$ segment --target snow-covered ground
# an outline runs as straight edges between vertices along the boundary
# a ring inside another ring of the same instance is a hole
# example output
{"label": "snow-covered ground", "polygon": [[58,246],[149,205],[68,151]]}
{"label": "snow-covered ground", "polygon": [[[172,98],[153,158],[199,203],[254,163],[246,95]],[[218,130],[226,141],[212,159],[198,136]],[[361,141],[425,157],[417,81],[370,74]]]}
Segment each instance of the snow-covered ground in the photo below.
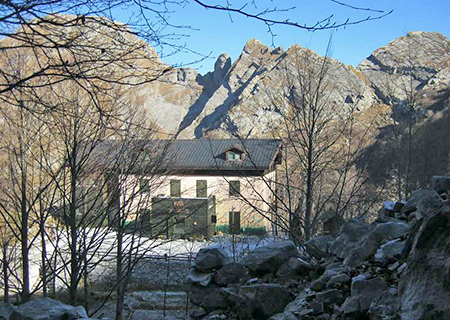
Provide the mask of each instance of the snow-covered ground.
{"label": "snow-covered ground", "polygon": [[[125,235],[123,243],[123,254],[132,251],[135,255],[148,261],[161,259],[175,261],[193,261],[198,251],[202,248],[212,246],[217,246],[221,248],[234,260],[239,260],[250,251],[260,246],[273,242],[283,240],[279,238],[237,235],[233,236],[216,236],[209,240],[202,241],[178,239],[179,240],[155,239]],[[88,252],[89,270],[93,281],[100,279],[107,273],[114,273],[115,261],[117,254],[117,232],[107,231],[98,232],[98,230],[91,229],[86,231],[83,235],[87,239],[86,243],[82,241],[77,245],[81,248],[86,247]],[[47,239],[47,256],[50,262],[54,256],[55,248],[58,248],[57,263],[60,273],[57,282],[58,289],[64,287],[64,282],[68,277],[70,258],[69,240],[67,234],[59,234],[58,241]],[[37,239],[30,250],[30,282],[33,288],[38,286],[41,279],[41,243]]]}

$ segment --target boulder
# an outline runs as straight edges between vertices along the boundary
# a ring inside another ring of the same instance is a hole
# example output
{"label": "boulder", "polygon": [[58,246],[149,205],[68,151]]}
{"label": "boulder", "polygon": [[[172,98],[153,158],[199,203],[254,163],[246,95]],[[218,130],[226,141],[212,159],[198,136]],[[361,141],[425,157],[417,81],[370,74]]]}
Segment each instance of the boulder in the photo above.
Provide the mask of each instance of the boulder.
{"label": "boulder", "polygon": [[344,265],[351,267],[355,267],[359,266],[362,262],[368,259],[371,255],[375,254],[379,246],[383,241],[398,238],[405,235],[410,231],[410,227],[408,224],[401,222],[392,222],[381,223],[377,225],[358,246],[354,247],[344,261]]}
{"label": "boulder", "polygon": [[326,258],[330,256],[329,249],[331,245],[335,240],[335,238],[331,236],[327,235],[325,236],[319,236],[312,239],[308,241],[304,244],[307,252],[309,255],[318,259]]}
{"label": "boulder", "polygon": [[379,278],[367,279],[362,278],[358,279],[353,278],[351,288],[351,296],[346,299],[342,307],[344,314],[348,314],[364,312],[368,311],[371,305],[372,301],[382,296],[387,292],[388,288],[386,282],[383,278]]}
{"label": "boulder", "polygon": [[282,286],[278,284],[256,284],[258,285],[244,286],[233,288],[224,288],[222,289],[227,298],[234,307],[239,319],[266,319],[278,313],[282,312],[287,304],[293,300],[286,289]]}
{"label": "boulder", "polygon": [[65,304],[59,301],[48,298],[44,298],[25,303],[15,308],[10,317],[10,320],[73,320],[81,318],[86,318],[88,317],[85,309],[81,306],[75,307]]}
{"label": "boulder", "polygon": [[373,230],[371,234],[376,242],[380,243],[385,240],[395,239],[401,237],[405,235],[410,231],[410,227],[408,224],[401,222],[388,222],[382,223],[377,225]]}
{"label": "boulder", "polygon": [[399,282],[399,293],[401,304],[401,313],[402,319],[450,319],[450,256],[449,252],[450,244],[450,207],[446,206],[431,215],[426,217],[418,228],[410,237],[411,244],[406,266],[403,270]]}
{"label": "boulder", "polygon": [[394,212],[401,212],[401,210],[405,204],[407,202],[403,201],[399,201],[395,202],[395,203],[393,208]]}
{"label": "boulder", "polygon": [[371,320],[398,320],[398,316],[399,306],[398,296],[393,294],[388,293],[374,299],[370,305],[368,313]]}
{"label": "boulder", "polygon": [[431,190],[415,190],[412,195],[407,201],[400,211],[403,213],[408,214],[417,210],[419,203],[423,202],[423,203],[429,207],[436,207],[438,208],[442,206],[442,200],[440,196],[435,191]]}
{"label": "boulder", "polygon": [[228,260],[226,253],[219,247],[215,246],[216,247],[209,247],[200,249],[196,256],[195,263],[195,267],[200,271],[205,272],[209,272],[213,270],[213,269],[217,269],[223,266]]}
{"label": "boulder", "polygon": [[245,282],[249,277],[248,272],[244,265],[240,263],[236,262],[232,262],[225,265],[220,269],[216,273],[214,277],[215,283],[219,285],[225,286],[229,284],[240,283]]}
{"label": "boulder", "polygon": [[450,177],[444,176],[433,176],[432,179],[432,189],[438,193],[448,193],[450,190]]}
{"label": "boulder", "polygon": [[373,227],[369,224],[362,221],[358,219],[352,219],[343,224],[340,230],[339,234],[334,243],[330,247],[329,251],[340,258],[344,259],[349,255],[353,248],[357,247],[359,243],[363,240],[372,229]]}
{"label": "boulder", "polygon": [[282,312],[284,313],[279,313],[274,315],[269,318],[269,320],[298,320],[298,316],[294,315],[293,313],[287,312]]}
{"label": "boulder", "polygon": [[289,259],[289,261],[280,266],[276,274],[277,278],[283,280],[298,279],[302,276],[306,275],[315,268],[308,262],[300,258],[294,257]]}
{"label": "boulder", "polygon": [[394,208],[395,204],[394,202],[386,201],[385,200],[382,207],[378,212],[379,217],[394,217],[394,212],[395,214]]}
{"label": "boulder", "polygon": [[12,305],[8,303],[0,303],[0,320],[9,320],[11,315],[15,309],[15,306]]}
{"label": "boulder", "polygon": [[321,292],[317,293],[316,296],[317,301],[318,301],[324,304],[333,304],[331,303],[341,304],[344,300],[342,293],[339,290],[335,289],[331,289]]}
{"label": "boulder", "polygon": [[196,284],[205,287],[209,285],[209,284],[212,280],[212,275],[209,273],[204,273],[200,272],[193,268],[189,271],[187,278],[187,282],[191,284]]}
{"label": "boulder", "polygon": [[331,278],[331,277],[336,276],[339,274],[338,271],[331,269],[330,270],[326,270],[321,276],[310,284],[310,288],[315,291],[320,291],[324,288],[327,283]]}
{"label": "boulder", "polygon": [[391,259],[397,257],[401,255],[405,247],[406,242],[399,239],[395,239],[395,240],[388,241],[388,242],[379,247],[375,255],[375,260],[379,261],[383,261]]}
{"label": "boulder", "polygon": [[329,288],[339,288],[343,286],[345,284],[350,283],[351,279],[347,274],[343,274],[343,273],[334,276],[330,278],[326,284],[326,287]]}
{"label": "boulder", "polygon": [[302,274],[307,273],[315,268],[308,262],[301,258],[293,257],[289,259],[289,261],[287,263],[290,269],[297,273]]}
{"label": "boulder", "polygon": [[276,272],[281,265],[289,260],[290,258],[299,256],[299,252],[293,242],[289,241],[280,242],[272,243],[268,245],[256,248],[256,249],[243,258],[241,262],[251,271],[257,274],[262,274],[272,272]]}
{"label": "boulder", "polygon": [[199,306],[203,308],[208,312],[217,309],[224,309],[228,307],[229,303],[223,294],[220,287],[214,285],[210,285],[206,288],[202,287],[191,287],[188,293],[189,299],[194,305]]}

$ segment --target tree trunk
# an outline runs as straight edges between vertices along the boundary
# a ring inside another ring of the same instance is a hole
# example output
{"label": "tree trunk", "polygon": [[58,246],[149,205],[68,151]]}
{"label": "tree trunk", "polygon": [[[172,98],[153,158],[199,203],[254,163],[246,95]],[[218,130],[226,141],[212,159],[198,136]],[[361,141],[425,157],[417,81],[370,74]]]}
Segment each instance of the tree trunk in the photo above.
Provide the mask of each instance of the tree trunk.
{"label": "tree trunk", "polygon": [[22,284],[21,299],[22,303],[29,301],[30,297],[29,265],[29,250],[28,246],[29,226],[28,227],[29,214],[27,208],[27,180],[26,165],[24,157],[25,148],[22,139],[20,139],[20,151],[21,173],[21,224],[20,228],[21,234],[21,247],[22,269]]}
{"label": "tree trunk", "polygon": [[41,216],[40,226],[41,242],[41,266],[42,272],[41,276],[42,278],[43,292],[43,296],[47,298],[47,281],[48,283],[47,276],[47,269],[46,256],[47,252],[46,248],[45,231],[45,226],[43,217]]}
{"label": "tree trunk", "polygon": [[9,302],[9,286],[8,267],[8,247],[9,243],[7,242],[5,242],[3,246],[3,253],[2,251],[3,259],[3,269],[4,289],[4,302],[7,303]]}
{"label": "tree trunk", "polygon": [[117,247],[116,270],[117,292],[116,290],[117,295],[116,304],[116,320],[123,320],[123,306],[124,296],[123,279],[122,275],[123,271],[123,264],[122,266],[123,256],[122,248],[123,244],[123,235],[120,219],[119,220],[119,227],[117,233],[117,241],[118,239]]}
{"label": "tree trunk", "polygon": [[78,280],[79,270],[78,266],[79,262],[77,243],[78,239],[77,232],[78,232],[77,227],[76,213],[78,200],[77,197],[77,155],[76,150],[77,146],[76,143],[73,147],[71,162],[71,179],[70,183],[71,191],[71,198],[69,211],[70,223],[70,236],[71,240],[70,247],[71,256],[70,265],[70,283],[69,290],[70,300],[72,305],[76,305],[78,298]]}
{"label": "tree trunk", "polygon": [[304,225],[305,235],[305,240],[307,241],[312,237],[311,228],[312,205],[313,189],[313,150],[312,151],[313,146],[313,142],[310,137],[309,142],[307,157],[307,165],[306,190],[305,219]]}

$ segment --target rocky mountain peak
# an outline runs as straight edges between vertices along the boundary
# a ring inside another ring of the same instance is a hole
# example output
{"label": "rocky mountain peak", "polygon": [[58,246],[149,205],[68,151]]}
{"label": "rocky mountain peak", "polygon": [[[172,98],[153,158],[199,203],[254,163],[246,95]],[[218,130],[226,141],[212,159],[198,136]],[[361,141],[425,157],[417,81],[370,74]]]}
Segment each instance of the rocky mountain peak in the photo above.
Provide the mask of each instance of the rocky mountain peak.
{"label": "rocky mountain peak", "polygon": [[418,91],[432,78],[442,70],[450,67],[450,40],[438,32],[431,32],[415,31],[407,34],[374,51],[370,56],[359,64],[358,70],[362,72],[376,92],[378,97],[385,103],[400,103],[408,98],[408,94],[412,91]]}
{"label": "rocky mountain peak", "polygon": [[254,56],[266,53],[267,52],[271,50],[259,40],[255,39],[250,39],[244,46],[243,50],[243,54],[253,55]]}
{"label": "rocky mountain peak", "polygon": [[225,76],[230,69],[232,64],[230,56],[226,53],[222,53],[217,59],[215,63],[213,75],[214,83],[218,87],[222,82],[225,77]]}

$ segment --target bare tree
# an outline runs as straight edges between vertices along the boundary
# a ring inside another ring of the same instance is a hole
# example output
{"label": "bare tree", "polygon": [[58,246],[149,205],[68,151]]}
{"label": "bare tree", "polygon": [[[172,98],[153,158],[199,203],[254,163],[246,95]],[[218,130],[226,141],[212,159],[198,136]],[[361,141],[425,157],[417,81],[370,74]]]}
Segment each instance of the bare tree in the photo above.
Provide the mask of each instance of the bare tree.
{"label": "bare tree", "polygon": [[[360,164],[361,151],[374,139],[374,133],[379,120],[376,116],[369,116],[360,110],[360,98],[350,90],[348,102],[340,104],[333,97],[338,90],[332,76],[334,70],[330,70],[333,66],[328,56],[321,57],[306,49],[300,49],[278,69],[283,70],[283,80],[274,76],[275,81],[282,81],[278,90],[266,90],[272,109],[277,115],[268,120],[274,137],[283,140],[283,147],[280,154],[281,160],[277,167],[275,179],[262,178],[266,187],[270,190],[270,196],[263,194],[254,188],[254,196],[250,198],[241,194],[241,200],[245,202],[251,210],[257,212],[273,223],[275,227],[288,233],[291,239],[297,242],[309,239],[321,229],[320,222],[335,216],[337,220],[349,217],[368,215],[371,206],[379,197],[367,197],[370,192],[376,195],[380,193],[377,187],[371,188],[368,182],[370,177],[367,173],[366,168]],[[262,211],[262,203],[269,204],[270,211]],[[241,137],[244,147],[246,138]]]}
{"label": "bare tree", "polygon": [[[7,59],[11,52],[18,50],[28,50],[35,66],[19,79],[14,79],[9,71],[0,68],[0,94],[23,88],[35,88],[64,81],[81,79],[107,83],[114,82],[126,85],[134,85],[156,79],[154,73],[148,73],[155,67],[141,63],[149,58],[145,42],[130,41],[130,37],[136,35],[154,47],[170,47],[174,53],[186,48],[175,44],[174,38],[182,35],[182,30],[192,26],[179,26],[176,21],[170,21],[170,15],[173,11],[180,10],[189,3],[185,0],[165,1],[142,0],[137,3],[130,0],[106,1],[102,0],[84,1],[73,1],[49,0],[39,1],[25,0],[23,1],[5,1],[0,4],[0,36],[7,38],[2,41],[1,61]],[[314,31],[333,29],[381,18],[390,13],[380,10],[350,6],[346,2],[331,0],[329,5],[344,6],[350,11],[358,11],[372,15],[353,20],[347,18],[337,22],[333,16],[321,17],[310,25],[298,20],[284,18],[284,14],[289,13],[293,8],[284,8],[261,6],[255,1],[244,2],[235,6],[227,1],[218,1],[208,2],[195,0],[194,4],[201,8],[225,12],[231,15],[241,15],[266,25],[270,33],[275,26],[286,26]],[[106,65],[133,70],[131,73],[109,74],[105,75],[101,71]],[[129,14],[124,24],[115,22],[114,12],[124,8]],[[88,41],[94,39],[93,35],[106,37],[109,41],[102,44]],[[153,55],[149,60],[157,61]]]}

